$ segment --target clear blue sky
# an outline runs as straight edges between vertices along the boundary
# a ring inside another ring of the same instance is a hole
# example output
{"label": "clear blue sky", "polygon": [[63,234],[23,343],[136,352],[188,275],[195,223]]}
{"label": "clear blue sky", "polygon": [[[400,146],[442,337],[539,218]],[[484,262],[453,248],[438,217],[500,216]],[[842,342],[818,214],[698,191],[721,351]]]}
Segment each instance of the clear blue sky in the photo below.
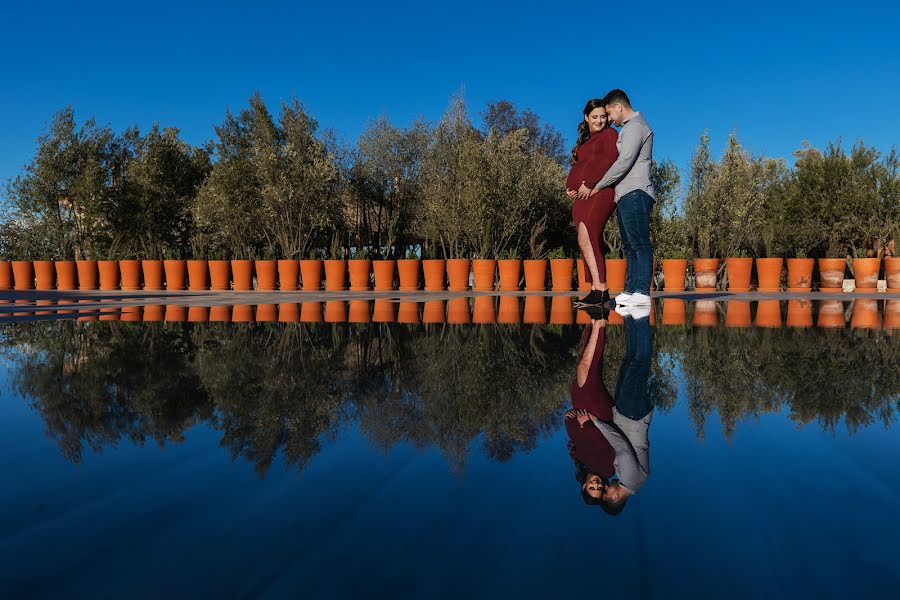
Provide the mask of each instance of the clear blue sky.
{"label": "clear blue sky", "polygon": [[129,124],[178,126],[187,140],[198,144],[210,138],[226,107],[240,108],[257,88],[271,106],[295,94],[321,123],[353,141],[367,120],[383,114],[404,125],[418,115],[438,119],[451,94],[463,87],[472,113],[479,112],[486,101],[505,98],[535,111],[562,130],[571,143],[584,101],[617,86],[625,89],[656,131],[656,158],[670,157],[684,168],[702,130],[710,129],[716,153],[734,128],[752,151],[788,158],[804,139],[819,147],[841,135],[847,143],[859,138],[884,150],[900,140],[900,9],[897,2],[794,2],[712,3],[584,2],[573,4],[521,1],[502,6],[484,2],[352,2],[240,3],[182,0],[178,2],[5,2],[0,27],[0,180],[14,176],[33,154],[36,138],[54,111],[71,104],[79,121],[92,116],[120,131]]}

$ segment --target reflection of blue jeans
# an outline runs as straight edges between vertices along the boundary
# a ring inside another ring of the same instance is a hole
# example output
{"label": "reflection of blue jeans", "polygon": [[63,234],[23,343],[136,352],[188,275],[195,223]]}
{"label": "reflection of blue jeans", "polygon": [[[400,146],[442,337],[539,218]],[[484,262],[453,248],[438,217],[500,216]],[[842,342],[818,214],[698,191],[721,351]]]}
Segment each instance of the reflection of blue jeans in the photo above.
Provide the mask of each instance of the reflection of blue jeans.
{"label": "reflection of blue jeans", "polygon": [[624,319],[625,341],[626,349],[624,358],[620,368],[616,387],[615,406],[620,414],[632,420],[639,420],[645,417],[653,408],[652,398],[648,391],[648,385],[652,347],[652,338],[648,317],[636,320],[628,314]]}
{"label": "reflection of blue jeans", "polygon": [[617,218],[623,242],[625,256],[627,260],[624,293],[640,293],[649,295],[652,272],[653,255],[649,235],[649,221],[654,199],[642,190],[635,190],[626,194],[619,199],[617,207]]}

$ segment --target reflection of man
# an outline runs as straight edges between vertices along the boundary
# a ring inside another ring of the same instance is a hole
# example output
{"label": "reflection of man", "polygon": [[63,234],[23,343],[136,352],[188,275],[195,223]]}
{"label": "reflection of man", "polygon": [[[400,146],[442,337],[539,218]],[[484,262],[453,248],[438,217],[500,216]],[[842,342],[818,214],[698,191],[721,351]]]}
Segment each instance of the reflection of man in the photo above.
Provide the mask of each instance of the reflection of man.
{"label": "reflection of man", "polygon": [[616,390],[616,395],[611,422],[593,418],[595,424],[615,451],[614,467],[616,472],[606,487],[602,496],[604,510],[610,514],[618,514],[623,510],[628,498],[639,491],[649,476],[649,442],[648,433],[653,411],[652,399],[648,393],[648,386],[652,340],[648,318],[636,319],[630,316],[625,316],[626,353],[620,370]]}

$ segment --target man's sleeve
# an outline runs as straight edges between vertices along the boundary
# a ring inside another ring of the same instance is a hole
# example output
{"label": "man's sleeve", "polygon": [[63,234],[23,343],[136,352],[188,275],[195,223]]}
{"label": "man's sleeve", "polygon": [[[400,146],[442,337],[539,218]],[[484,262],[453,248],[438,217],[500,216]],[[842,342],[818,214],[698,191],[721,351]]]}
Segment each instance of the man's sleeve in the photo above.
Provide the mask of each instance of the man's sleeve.
{"label": "man's sleeve", "polygon": [[638,126],[628,127],[627,125],[621,130],[619,138],[620,142],[619,149],[620,153],[617,159],[603,177],[596,185],[594,189],[600,190],[600,189],[613,186],[621,180],[630,170],[635,163],[639,155],[642,143],[640,129]]}

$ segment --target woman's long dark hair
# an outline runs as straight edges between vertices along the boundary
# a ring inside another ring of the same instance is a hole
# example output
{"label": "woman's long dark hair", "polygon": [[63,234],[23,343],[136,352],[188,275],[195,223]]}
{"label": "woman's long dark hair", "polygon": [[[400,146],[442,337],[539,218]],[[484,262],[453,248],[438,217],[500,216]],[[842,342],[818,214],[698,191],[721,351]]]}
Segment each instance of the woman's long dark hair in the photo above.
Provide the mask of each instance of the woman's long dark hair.
{"label": "woman's long dark hair", "polygon": [[[569,160],[570,166],[575,164],[577,160],[577,151],[582,144],[587,141],[590,135],[590,131],[589,126],[586,120],[582,119],[578,127],[578,136],[577,141],[573,149]],[[588,101],[582,114],[586,117],[596,108],[601,107],[605,108],[604,101],[596,98]]]}

